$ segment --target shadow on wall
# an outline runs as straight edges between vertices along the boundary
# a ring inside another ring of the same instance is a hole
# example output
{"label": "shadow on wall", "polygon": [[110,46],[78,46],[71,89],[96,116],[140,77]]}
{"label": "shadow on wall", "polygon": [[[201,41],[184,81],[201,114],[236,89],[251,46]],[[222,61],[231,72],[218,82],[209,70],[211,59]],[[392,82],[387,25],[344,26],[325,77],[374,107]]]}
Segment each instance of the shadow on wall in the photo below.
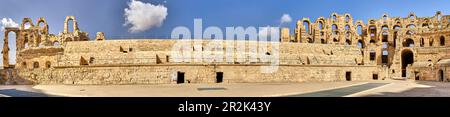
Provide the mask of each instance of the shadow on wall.
{"label": "shadow on wall", "polygon": [[34,84],[33,81],[28,80],[24,78],[19,77],[18,72],[16,69],[10,68],[6,68],[4,69],[0,69],[0,85],[16,85],[20,84],[21,85],[25,85]]}
{"label": "shadow on wall", "polygon": [[417,87],[400,92],[383,92],[379,94],[366,95],[362,97],[450,97],[450,92],[449,87],[450,89],[450,84],[449,82],[445,82],[427,81],[417,81],[414,83],[416,83],[420,85],[426,85],[426,87]]}
{"label": "shadow on wall", "polygon": [[39,90],[35,91],[29,91],[13,89],[0,89],[0,94],[1,94],[13,97],[51,97],[54,95],[50,95],[46,94]]}

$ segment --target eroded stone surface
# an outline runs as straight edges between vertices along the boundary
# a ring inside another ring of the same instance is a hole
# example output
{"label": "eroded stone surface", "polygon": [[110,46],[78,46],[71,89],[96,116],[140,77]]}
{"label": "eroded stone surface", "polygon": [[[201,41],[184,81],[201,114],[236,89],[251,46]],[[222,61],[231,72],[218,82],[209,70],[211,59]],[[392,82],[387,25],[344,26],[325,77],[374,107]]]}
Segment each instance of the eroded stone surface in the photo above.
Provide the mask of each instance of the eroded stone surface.
{"label": "eroded stone surface", "polygon": [[[184,83],[213,83],[219,81],[215,78],[219,73],[223,73],[223,82],[227,83],[234,82],[295,82],[318,81],[332,81],[386,79],[407,78],[421,80],[447,81],[447,75],[450,71],[446,69],[450,63],[448,53],[448,38],[450,38],[450,16],[437,12],[435,16],[429,17],[418,17],[411,13],[406,17],[391,17],[385,14],[379,19],[372,19],[366,24],[359,20],[355,20],[348,14],[341,15],[334,13],[328,18],[321,17],[313,21],[308,18],[304,18],[298,21],[293,36],[286,27],[281,29],[280,43],[274,43],[250,41],[224,41],[219,43],[205,39],[200,42],[194,40],[187,43],[187,50],[179,51],[173,49],[180,41],[165,39],[135,39],[119,40],[105,39],[105,33],[98,32],[95,39],[90,40],[87,33],[81,31],[74,16],[68,16],[65,20],[64,31],[58,35],[48,34],[48,26],[44,18],[39,18],[36,27],[30,18],[24,18],[20,28],[5,28],[5,33],[3,53],[3,68],[0,72],[0,83],[5,84],[142,84],[164,84],[177,83],[179,73],[184,73]],[[266,55],[279,57],[278,69],[272,73],[263,73],[260,67],[274,64],[261,58],[251,59],[258,53],[266,53]],[[16,65],[9,65],[8,32],[15,32],[17,44]],[[171,52],[177,52],[198,54],[188,61],[172,56]],[[222,51],[203,49],[213,44],[218,44],[224,47],[231,45],[233,50],[222,49]],[[231,55],[231,61],[226,58],[200,60],[209,54]],[[243,54],[236,51],[241,43],[248,54]],[[251,49],[262,45],[268,45],[268,49]],[[72,32],[69,31],[68,22],[73,22]],[[26,23],[30,24],[30,28],[24,29]]]}

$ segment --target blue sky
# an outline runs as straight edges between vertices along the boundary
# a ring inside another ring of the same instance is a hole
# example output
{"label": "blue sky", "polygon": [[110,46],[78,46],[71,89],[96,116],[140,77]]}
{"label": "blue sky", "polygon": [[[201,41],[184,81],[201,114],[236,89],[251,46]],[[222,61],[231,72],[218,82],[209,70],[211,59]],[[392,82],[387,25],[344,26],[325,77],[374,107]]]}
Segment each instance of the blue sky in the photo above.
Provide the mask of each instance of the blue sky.
{"label": "blue sky", "polygon": [[[81,30],[89,33],[90,37],[94,38],[96,32],[104,32],[107,38],[130,38],[134,37],[139,38],[167,38],[170,34],[173,28],[179,26],[186,26],[193,31],[193,22],[195,18],[203,18],[203,27],[212,26],[217,26],[223,29],[230,26],[241,26],[245,27],[250,26],[258,27],[267,26],[278,26],[280,23],[280,19],[283,14],[289,14],[293,21],[283,25],[288,26],[292,29],[295,27],[295,22],[303,17],[309,17],[313,20],[321,16],[328,17],[332,12],[336,12],[340,14],[347,13],[352,14],[353,18],[362,20],[366,22],[371,18],[380,18],[383,13],[387,13],[391,16],[397,16],[406,17],[409,12],[415,12],[417,16],[433,16],[436,11],[441,11],[445,15],[450,14],[450,1],[442,0],[138,0],[146,3],[150,3],[154,5],[160,4],[167,8],[167,15],[160,26],[136,33],[131,33],[129,30],[130,26],[124,26],[125,20],[124,9],[128,7],[129,0],[2,0],[0,6],[0,18],[10,18],[20,24],[22,18],[27,17],[32,18],[34,22],[39,17],[45,17],[50,27],[50,33],[57,34],[63,30],[63,23],[66,15],[75,15]],[[3,37],[3,32],[0,36]]]}
{"label": "blue sky", "polygon": [[351,13],[354,18],[366,21],[370,18],[379,18],[383,13],[387,13],[391,16],[401,16],[405,17],[409,12],[414,12],[419,16],[433,16],[436,11],[441,11],[445,14],[450,13],[450,1],[440,0],[307,0],[208,0],[139,0],[146,3],[157,4],[161,4],[167,7],[168,14],[161,27],[155,27],[139,33],[130,33],[128,30],[129,26],[124,26],[125,20],[124,13],[124,9],[128,7],[129,0],[24,0],[2,0],[2,4],[0,4],[0,18],[11,18],[15,21],[20,24],[22,18],[29,17],[35,20],[39,17],[45,17],[49,24],[50,28],[50,32],[56,34],[62,31],[65,16],[70,15],[76,16],[80,29],[89,33],[92,39],[97,31],[104,31],[107,37],[167,37],[175,26],[185,26],[192,28],[194,18],[203,18],[203,27],[210,26],[217,26],[223,28],[230,26],[253,26],[257,27],[270,25],[275,26],[279,25],[280,18],[284,13],[288,14],[292,17],[293,21],[287,24],[291,29],[295,27],[295,21],[304,17],[309,17],[313,19],[322,16],[328,17],[333,12],[342,13]]}

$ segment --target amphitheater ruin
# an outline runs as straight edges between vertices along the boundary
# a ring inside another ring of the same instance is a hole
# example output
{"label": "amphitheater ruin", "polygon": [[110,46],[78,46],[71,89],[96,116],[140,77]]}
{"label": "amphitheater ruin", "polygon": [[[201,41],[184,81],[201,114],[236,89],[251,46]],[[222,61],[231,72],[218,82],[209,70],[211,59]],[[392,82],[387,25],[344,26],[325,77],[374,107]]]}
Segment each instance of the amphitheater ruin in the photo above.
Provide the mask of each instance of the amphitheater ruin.
{"label": "amphitheater ruin", "polygon": [[[265,62],[244,60],[240,61],[203,63],[189,61],[177,62],[170,54],[172,46],[176,43],[177,39],[105,39],[105,33],[98,32],[95,39],[89,39],[88,34],[79,29],[74,16],[67,16],[64,22],[64,30],[57,35],[49,33],[49,27],[44,18],[38,18],[35,26],[30,18],[24,18],[19,28],[6,27],[4,31],[3,48],[3,65],[0,71],[0,84],[165,84],[188,83],[230,83],[285,82],[332,81],[375,80],[399,79],[441,81],[450,81],[449,75],[450,71],[449,41],[450,35],[450,15],[443,15],[438,11],[433,17],[418,17],[413,13],[408,14],[407,17],[391,17],[385,14],[378,19],[369,19],[367,24],[360,20],[354,20],[350,14],[342,14],[332,13],[328,18],[320,17],[313,21],[307,17],[298,21],[292,35],[289,28],[282,28],[280,32],[279,49],[279,60],[278,71],[271,73],[262,73],[259,67],[269,65]],[[16,64],[11,64],[9,56],[11,49],[16,49]],[[241,41],[233,40],[231,44],[245,43],[247,47],[257,43],[250,41]],[[15,33],[15,47],[8,43],[8,36]],[[198,51],[205,53],[203,49],[199,50],[193,47],[191,52]],[[207,44],[207,40],[202,42],[203,45]],[[73,27],[68,27],[71,22]],[[24,27],[29,24],[29,28]]]}

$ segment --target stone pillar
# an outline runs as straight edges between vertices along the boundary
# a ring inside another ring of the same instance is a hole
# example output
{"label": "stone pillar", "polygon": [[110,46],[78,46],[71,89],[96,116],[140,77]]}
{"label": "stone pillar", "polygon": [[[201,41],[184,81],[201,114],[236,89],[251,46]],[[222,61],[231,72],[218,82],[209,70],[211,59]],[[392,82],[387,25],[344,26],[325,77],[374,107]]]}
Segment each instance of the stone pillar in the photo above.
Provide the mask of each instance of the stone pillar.
{"label": "stone pillar", "polygon": [[4,41],[2,53],[3,55],[3,68],[9,67],[9,54],[8,39],[8,34],[7,32],[9,31],[4,31]]}

